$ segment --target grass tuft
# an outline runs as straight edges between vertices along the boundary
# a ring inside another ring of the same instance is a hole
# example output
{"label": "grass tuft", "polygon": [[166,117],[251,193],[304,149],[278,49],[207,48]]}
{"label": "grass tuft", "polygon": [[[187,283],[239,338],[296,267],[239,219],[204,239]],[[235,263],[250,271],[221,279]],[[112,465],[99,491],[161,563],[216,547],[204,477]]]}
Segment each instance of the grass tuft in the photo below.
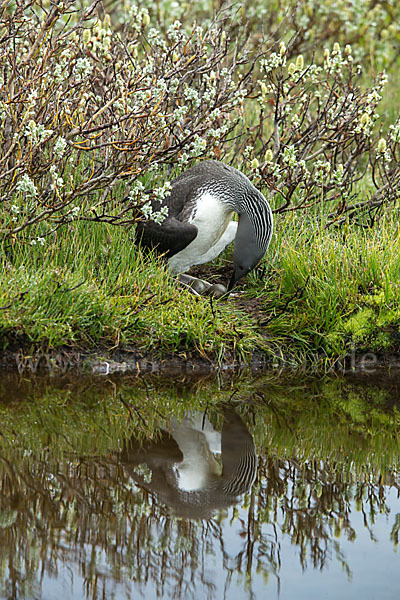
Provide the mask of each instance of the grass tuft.
{"label": "grass tuft", "polygon": [[226,358],[228,353],[242,359],[255,348],[258,336],[251,318],[225,302],[195,297],[179,287],[175,279],[170,276],[162,261],[154,256],[143,256],[142,252],[134,247],[131,234],[123,229],[80,222],[74,230],[60,230],[50,246],[18,246],[13,252],[3,253],[0,264],[0,304],[2,308],[1,341],[4,350],[19,333],[30,343],[47,351],[63,345],[93,349],[100,345],[107,349],[123,348],[131,345],[143,352],[149,352],[158,357],[171,353],[184,354],[189,351],[199,356],[216,360]]}

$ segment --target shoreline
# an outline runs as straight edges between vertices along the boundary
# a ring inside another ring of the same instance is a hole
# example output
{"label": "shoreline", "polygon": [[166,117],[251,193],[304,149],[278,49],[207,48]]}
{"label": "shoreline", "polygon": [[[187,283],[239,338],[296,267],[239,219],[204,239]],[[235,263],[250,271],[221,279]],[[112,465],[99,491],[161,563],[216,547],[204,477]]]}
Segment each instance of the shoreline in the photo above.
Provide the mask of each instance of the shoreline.
{"label": "shoreline", "polygon": [[69,372],[76,372],[87,375],[134,374],[202,374],[206,375],[219,372],[236,372],[246,370],[255,373],[268,372],[278,375],[289,372],[307,375],[314,374],[353,374],[369,376],[386,371],[400,373],[400,352],[375,353],[371,351],[360,351],[354,350],[343,357],[332,358],[329,363],[322,367],[322,357],[316,356],[315,361],[305,360],[298,362],[294,360],[275,359],[266,353],[256,352],[246,361],[241,361],[234,358],[219,362],[197,356],[189,352],[185,356],[169,355],[158,357],[144,354],[134,348],[112,351],[102,348],[95,350],[86,350],[70,348],[65,346],[49,351],[27,349],[21,348],[3,351],[0,355],[0,371],[16,371],[22,374],[46,373],[51,374],[65,374]]}

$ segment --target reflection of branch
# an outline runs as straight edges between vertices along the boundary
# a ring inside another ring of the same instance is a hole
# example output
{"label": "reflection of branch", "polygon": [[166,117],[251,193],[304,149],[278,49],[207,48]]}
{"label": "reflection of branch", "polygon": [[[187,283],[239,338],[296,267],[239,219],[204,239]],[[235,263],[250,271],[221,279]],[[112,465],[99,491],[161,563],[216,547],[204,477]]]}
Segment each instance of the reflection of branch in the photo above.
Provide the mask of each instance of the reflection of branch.
{"label": "reflection of branch", "polygon": [[121,393],[117,395],[119,399],[129,412],[131,420],[132,421],[134,421],[132,411],[133,410],[142,423],[145,429],[146,427],[147,429],[147,424],[145,420],[138,409],[135,407],[131,405],[126,401],[124,399]]}
{"label": "reflection of branch", "polygon": [[[368,529],[373,531],[373,516],[386,511],[386,491],[399,485],[400,474],[394,469],[389,472],[390,485],[384,486],[380,475],[362,469],[363,481],[354,484],[353,474],[344,463],[310,459],[308,439],[304,438],[297,458],[289,443],[284,446],[286,453],[294,456],[284,460],[276,457],[276,436],[281,433],[281,425],[273,430],[274,417],[266,417],[268,436],[264,444],[272,450],[260,457],[257,479],[248,501],[243,502],[237,519],[237,508],[227,513],[221,511],[216,518],[199,521],[171,518],[168,511],[148,482],[148,471],[124,461],[124,452],[107,449],[102,456],[77,457],[76,453],[64,453],[62,460],[52,458],[50,441],[42,453],[21,457],[12,447],[2,460],[0,510],[12,509],[15,514],[12,531],[0,528],[0,546],[3,557],[9,555],[9,563],[14,569],[15,582],[19,583],[26,574],[16,568],[21,557],[27,556],[31,538],[25,533],[40,531],[42,565],[33,561],[29,566],[31,580],[42,569],[58,571],[60,564],[75,561],[88,580],[88,569],[96,573],[87,590],[92,593],[98,580],[102,579],[106,598],[115,572],[102,570],[96,560],[100,554],[124,576],[128,572],[138,585],[149,582],[159,590],[183,593],[197,581],[212,591],[214,585],[207,570],[207,557],[221,556],[226,596],[236,572],[240,569],[250,586],[255,572],[275,575],[279,593],[281,561],[281,539],[287,535],[300,552],[304,566],[326,569],[335,556],[349,577],[352,571],[335,537],[344,534],[350,541],[357,535],[351,524],[352,502],[361,502]],[[134,419],[134,411],[124,390],[120,400]],[[230,543],[232,532],[239,535],[239,549],[233,551]],[[392,538],[396,544],[400,520],[397,515]],[[210,421],[221,414],[217,408],[210,416]],[[260,432],[260,413],[254,431]],[[153,391],[147,388],[149,402]],[[114,447],[118,449],[121,439],[117,439]],[[368,506],[371,514],[368,525]]]}

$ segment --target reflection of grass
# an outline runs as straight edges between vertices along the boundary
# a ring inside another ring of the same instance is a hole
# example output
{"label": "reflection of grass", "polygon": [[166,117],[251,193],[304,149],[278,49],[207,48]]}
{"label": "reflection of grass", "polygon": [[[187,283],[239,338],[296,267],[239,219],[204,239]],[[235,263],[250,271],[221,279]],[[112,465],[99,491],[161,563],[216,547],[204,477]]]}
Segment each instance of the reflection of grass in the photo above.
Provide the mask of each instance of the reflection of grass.
{"label": "reflection of grass", "polygon": [[[79,561],[86,577],[94,586],[101,571],[102,554],[106,555],[114,580],[145,581],[177,581],[189,564],[191,578],[198,575],[209,555],[214,561],[223,545],[224,528],[236,520],[243,532],[242,546],[237,553],[238,573],[244,574],[245,565],[257,565],[257,573],[279,573],[281,565],[280,538],[288,535],[297,550],[303,569],[310,565],[323,570],[330,558],[331,547],[345,570],[351,574],[338,538],[355,539],[353,507],[363,511],[365,525],[372,528],[377,514],[386,512],[386,486],[397,484],[396,464],[400,455],[399,440],[400,416],[388,389],[358,386],[341,379],[298,381],[279,381],[267,378],[254,379],[173,381],[133,378],[53,381],[49,379],[20,380],[13,376],[3,378],[0,385],[0,488],[0,563],[14,566],[8,571],[25,586],[36,586],[36,575],[46,569],[57,572],[64,562]],[[210,520],[173,519],[157,494],[135,484],[135,475],[143,475],[147,467],[124,462],[123,441],[132,436],[140,439],[156,437],[160,425],[168,428],[168,418],[182,416],[185,410],[206,410],[216,429],[222,430],[221,402],[233,402],[256,441],[259,457],[258,477],[252,489],[233,510],[221,510]],[[399,525],[396,518],[392,529],[392,542],[397,545]]]}
{"label": "reflection of grass", "polygon": [[[118,449],[126,438],[134,435],[140,439],[156,436],[160,426],[167,423],[169,418],[182,416],[186,410],[208,410],[217,427],[221,426],[220,402],[233,402],[248,424],[261,454],[282,458],[296,457],[299,461],[316,460],[338,461],[344,467],[353,463],[361,468],[368,463],[373,470],[391,466],[400,457],[400,414],[397,406],[391,407],[390,390],[356,385],[341,379],[293,383],[281,382],[267,379],[235,381],[236,390],[232,395],[232,385],[227,381],[221,386],[214,380],[181,383],[146,379],[123,378],[112,382],[100,380],[95,383],[89,379],[81,383],[64,382],[54,387],[47,381],[27,390],[28,398],[0,405],[1,436],[0,443],[3,449],[19,447],[23,450],[38,451],[49,448],[52,453],[75,450],[80,455],[101,454]],[[10,389],[5,382],[2,387],[4,395],[10,396]]]}
{"label": "reflection of grass", "polygon": [[[341,470],[368,464],[372,471],[390,466],[400,458],[400,445],[398,441],[398,433],[400,426],[400,413],[397,406],[389,408],[391,396],[390,390],[371,386],[351,384],[341,379],[327,379],[317,384],[290,388],[272,389],[270,394],[267,385],[260,387],[264,390],[266,405],[262,413],[264,418],[257,430],[257,435],[263,439],[262,445],[274,456],[281,458],[296,457],[299,461],[322,460],[336,462]],[[265,429],[269,433],[265,437]]]}

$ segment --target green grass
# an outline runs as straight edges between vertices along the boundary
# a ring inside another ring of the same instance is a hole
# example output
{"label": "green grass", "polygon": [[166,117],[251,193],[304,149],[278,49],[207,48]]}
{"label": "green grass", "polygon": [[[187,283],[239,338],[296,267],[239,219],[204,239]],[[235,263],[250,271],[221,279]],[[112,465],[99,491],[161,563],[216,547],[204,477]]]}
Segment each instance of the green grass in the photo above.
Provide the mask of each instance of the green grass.
{"label": "green grass", "polygon": [[3,252],[0,261],[0,305],[1,309],[0,338],[4,350],[16,339],[22,339],[26,349],[39,347],[46,351],[65,345],[89,350],[101,347],[106,349],[125,348],[131,344],[143,352],[150,352],[156,356],[193,351],[198,355],[215,360],[222,359],[230,351],[241,357],[252,351],[256,344],[257,336],[250,318],[242,315],[236,319],[236,311],[231,312],[229,305],[198,298],[179,289],[175,280],[170,277],[162,262],[153,257],[145,257],[133,246],[132,233],[124,229],[78,222],[72,230],[62,229],[47,246],[24,246],[18,245],[11,251]]}
{"label": "green grass", "polygon": [[395,213],[387,216],[373,230],[348,225],[339,230],[318,228],[319,219],[309,216],[291,214],[276,219],[276,234],[262,266],[263,275],[255,273],[245,281],[241,307],[253,298],[257,298],[258,312],[255,317],[238,308],[234,298],[218,301],[195,297],[179,288],[162,263],[154,257],[145,257],[134,247],[131,230],[87,223],[75,223],[73,229],[59,230],[52,241],[43,246],[16,245],[14,249],[3,253],[0,262],[0,337],[3,350],[16,344],[28,353],[39,350],[47,352],[62,346],[92,351],[134,348],[145,354],[158,357],[174,354],[185,356],[189,353],[216,362],[235,358],[246,361],[255,350],[265,352],[274,362],[278,358],[290,363],[315,362],[321,367],[330,367],[337,358],[353,350],[394,351],[399,349],[400,301],[400,262],[398,256],[400,232]]}
{"label": "green grass", "polygon": [[[339,228],[325,228],[327,207],[318,205],[313,211],[276,215],[272,243],[261,265],[243,282],[239,305],[235,298],[216,300],[194,296],[181,289],[165,268],[165,264],[154,256],[145,256],[134,246],[132,229],[79,221],[75,221],[47,236],[51,223],[42,223],[26,233],[25,240],[45,237],[45,245],[32,245],[20,240],[6,240],[0,248],[0,349],[21,350],[26,355],[51,352],[63,347],[95,353],[131,349],[150,357],[161,358],[171,355],[199,357],[218,363],[235,359],[246,362],[254,352],[263,352],[272,364],[291,365],[328,369],[340,358],[351,352],[400,352],[400,234],[397,205],[393,204],[373,229],[346,224]],[[399,89],[399,78],[391,77],[392,97]],[[383,109],[393,117],[394,104],[385,101]],[[257,313],[245,309],[257,303]],[[230,259],[233,251],[229,250],[222,259]]]}
{"label": "green grass", "polygon": [[341,230],[317,228],[317,221],[292,215],[277,222],[277,234],[270,250],[271,262],[268,276],[262,281],[254,279],[248,294],[261,299],[268,320],[267,326],[270,337],[289,354],[298,359],[301,354],[306,358],[314,353],[331,360],[354,349],[379,351],[398,350],[400,315],[400,263],[398,253],[400,238],[400,231],[395,215],[385,218],[373,229],[347,225]]}

